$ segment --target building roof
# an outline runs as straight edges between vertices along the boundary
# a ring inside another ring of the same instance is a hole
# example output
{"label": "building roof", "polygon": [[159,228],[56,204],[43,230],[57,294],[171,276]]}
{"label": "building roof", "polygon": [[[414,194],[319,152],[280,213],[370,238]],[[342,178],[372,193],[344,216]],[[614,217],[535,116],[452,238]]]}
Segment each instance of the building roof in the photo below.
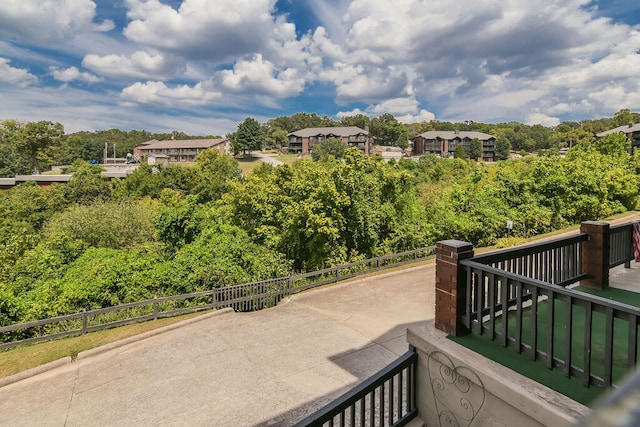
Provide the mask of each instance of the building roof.
{"label": "building roof", "polygon": [[229,140],[225,138],[219,138],[217,139],[203,139],[181,140],[166,140],[162,141],[152,140],[139,144],[136,148],[140,150],[159,149],[185,149],[208,148],[215,147]]}
{"label": "building roof", "polygon": [[472,131],[427,131],[417,136],[426,139],[436,139],[451,140],[455,138],[468,139],[477,139],[481,141],[486,140],[493,138],[495,139],[496,137],[492,135],[480,132]]}
{"label": "building roof", "polygon": [[308,137],[323,135],[333,135],[343,137],[347,137],[353,135],[357,135],[362,134],[367,135],[370,133],[358,127],[352,126],[347,127],[329,127],[307,128],[292,132],[287,136]]}
{"label": "building roof", "polygon": [[626,134],[636,132],[640,132],[640,123],[632,123],[625,125],[621,126],[596,134],[597,137],[603,137],[610,134],[617,133],[624,133]]}

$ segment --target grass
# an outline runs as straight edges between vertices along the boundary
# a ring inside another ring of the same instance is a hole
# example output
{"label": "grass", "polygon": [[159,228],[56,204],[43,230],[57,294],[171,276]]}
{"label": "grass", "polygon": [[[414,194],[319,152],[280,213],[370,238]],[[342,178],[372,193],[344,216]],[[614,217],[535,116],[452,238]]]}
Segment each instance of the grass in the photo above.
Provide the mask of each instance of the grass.
{"label": "grass", "polygon": [[[549,370],[543,361],[532,361],[529,355],[519,354],[513,349],[505,350],[498,342],[491,342],[487,337],[470,334],[462,337],[450,337],[455,341],[466,347],[557,391],[585,405],[592,404],[594,400],[602,394],[603,390],[585,387],[578,378],[566,378],[559,369]],[[613,370],[612,374],[614,383],[623,379],[627,376],[628,323],[620,319],[614,319],[613,354]],[[603,377],[604,373],[606,315],[593,311],[591,325],[592,334],[591,357],[591,373]],[[580,368],[584,368],[584,337],[586,308],[574,305],[571,318],[572,328],[571,346],[572,364]],[[565,349],[567,305],[564,301],[556,300],[554,304],[554,356],[566,361]],[[596,290],[577,286],[576,290],[619,302],[640,307],[640,294],[615,288]],[[547,351],[547,318],[549,305],[546,301],[538,302],[537,335],[538,350]],[[532,311],[528,309],[523,311],[522,332],[522,342],[530,345],[532,340],[531,325]],[[515,313],[510,313],[508,320],[509,337],[515,336]],[[502,319],[496,319],[496,329],[500,330],[502,326]]]}
{"label": "grass", "polygon": [[203,314],[201,313],[190,313],[190,314],[123,326],[116,328],[94,332],[74,337],[70,337],[28,345],[21,346],[6,350],[0,351],[0,379],[68,356],[74,359],[80,352],[88,350],[162,327]]}
{"label": "grass", "polygon": [[[283,154],[275,158],[286,164],[292,164],[301,159],[298,156],[298,154]],[[312,158],[310,156],[309,156],[304,157],[308,159]]]}
{"label": "grass", "polygon": [[236,158],[238,165],[241,170],[243,175],[245,175],[253,170],[257,166],[258,166],[264,163],[257,157],[247,156],[240,158]]}

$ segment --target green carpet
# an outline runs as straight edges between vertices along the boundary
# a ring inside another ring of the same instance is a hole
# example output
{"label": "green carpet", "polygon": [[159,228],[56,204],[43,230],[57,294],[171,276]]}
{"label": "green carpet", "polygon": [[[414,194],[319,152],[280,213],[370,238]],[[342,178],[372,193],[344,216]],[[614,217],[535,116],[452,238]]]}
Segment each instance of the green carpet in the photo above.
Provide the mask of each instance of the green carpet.
{"label": "green carpet", "polygon": [[[542,361],[532,361],[528,355],[518,353],[513,349],[505,349],[497,342],[492,342],[487,338],[473,334],[461,337],[449,337],[464,346],[559,392],[585,405],[590,405],[603,392],[592,387],[587,389],[577,378],[566,378],[561,370],[548,370]],[[624,378],[628,371],[627,366],[628,325],[624,320],[614,319],[613,383]],[[592,312],[592,337],[591,370],[594,375],[604,377],[604,333],[606,326],[606,316],[600,313]],[[581,368],[584,364],[584,330],[586,309],[574,305],[572,315],[572,364]],[[566,333],[566,316],[567,304],[556,299],[554,306],[554,356],[566,360],[564,344]],[[631,305],[640,307],[640,294],[613,288],[600,290],[578,287],[575,290]],[[549,306],[545,301],[538,303],[537,334],[538,348],[544,352],[547,348],[546,325]],[[531,309],[524,309],[523,315],[522,341],[526,344],[531,344]],[[509,336],[515,336],[515,313],[511,312],[508,318]],[[501,330],[502,318],[497,318],[496,329]]]}

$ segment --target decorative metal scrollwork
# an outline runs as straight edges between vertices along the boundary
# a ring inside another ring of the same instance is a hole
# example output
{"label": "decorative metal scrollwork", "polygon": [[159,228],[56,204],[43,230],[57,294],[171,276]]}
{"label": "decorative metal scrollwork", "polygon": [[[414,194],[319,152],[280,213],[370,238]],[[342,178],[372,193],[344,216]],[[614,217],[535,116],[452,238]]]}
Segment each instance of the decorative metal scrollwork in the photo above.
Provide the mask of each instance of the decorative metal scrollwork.
{"label": "decorative metal scrollwork", "polygon": [[430,352],[427,364],[430,382],[435,402],[435,407],[439,420],[440,426],[469,426],[481,409],[485,400],[485,389],[480,377],[471,369],[462,366],[456,367],[447,354],[438,351]]}

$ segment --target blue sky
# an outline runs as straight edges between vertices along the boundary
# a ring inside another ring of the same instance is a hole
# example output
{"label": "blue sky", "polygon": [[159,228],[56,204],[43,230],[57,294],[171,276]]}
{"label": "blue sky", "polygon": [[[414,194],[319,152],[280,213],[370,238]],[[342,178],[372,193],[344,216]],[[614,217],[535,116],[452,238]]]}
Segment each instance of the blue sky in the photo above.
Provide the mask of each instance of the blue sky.
{"label": "blue sky", "polygon": [[180,130],[192,134],[223,134],[233,131],[247,115],[262,121],[299,112],[325,114],[336,119],[361,112],[373,117],[389,112],[405,123],[430,120],[540,123],[549,127],[566,120],[607,117],[624,108],[640,112],[640,5],[630,0],[538,0],[518,1],[488,0],[151,0],[0,0],[0,120],[15,119],[22,121],[50,120],[64,124],[66,132],[115,128],[160,131]]}

